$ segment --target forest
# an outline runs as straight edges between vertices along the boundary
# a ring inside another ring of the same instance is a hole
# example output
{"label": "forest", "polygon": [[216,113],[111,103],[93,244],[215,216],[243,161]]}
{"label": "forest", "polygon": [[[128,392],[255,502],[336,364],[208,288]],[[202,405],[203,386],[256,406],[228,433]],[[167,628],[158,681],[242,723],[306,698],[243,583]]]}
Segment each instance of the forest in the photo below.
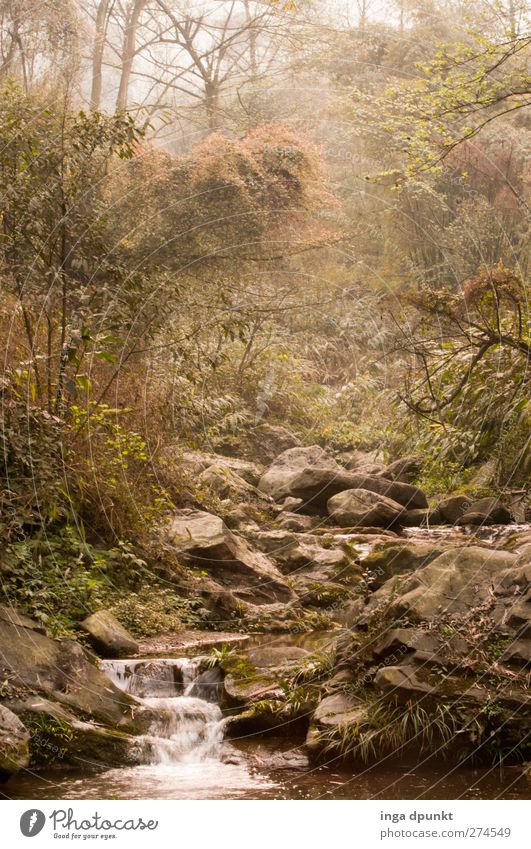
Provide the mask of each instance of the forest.
{"label": "forest", "polygon": [[[342,798],[358,764],[375,768],[374,788],[392,781],[383,771],[425,762],[434,776],[450,762],[458,797],[469,768],[484,769],[482,793],[517,798],[530,759],[528,677],[531,664],[531,288],[531,14],[526,0],[41,0],[0,0],[0,336],[2,349],[0,487],[0,773],[7,798],[45,798],[40,776],[54,776],[50,799],[73,792],[70,776],[82,775],[90,798],[142,798],[148,791],[134,772],[135,765],[174,762],[182,780],[184,738],[194,730],[196,759],[213,767],[211,792],[234,798],[237,772],[253,799],[292,793],[279,778],[271,791],[263,774],[289,776],[311,796],[324,791],[329,764],[346,779]],[[105,770],[118,764],[134,770],[110,789]],[[308,764],[324,764],[318,785],[303,785]],[[413,792],[397,777],[399,795]],[[163,790],[178,799],[177,785]]]}

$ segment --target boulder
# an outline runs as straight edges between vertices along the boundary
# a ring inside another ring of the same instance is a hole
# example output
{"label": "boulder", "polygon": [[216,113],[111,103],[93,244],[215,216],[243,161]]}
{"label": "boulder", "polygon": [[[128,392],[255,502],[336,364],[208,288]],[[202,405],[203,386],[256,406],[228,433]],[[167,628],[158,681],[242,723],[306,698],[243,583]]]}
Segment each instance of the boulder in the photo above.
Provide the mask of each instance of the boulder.
{"label": "boulder", "polygon": [[186,452],[182,455],[181,462],[185,469],[195,475],[199,475],[206,470],[213,466],[231,471],[241,478],[249,484],[255,487],[264,471],[263,467],[250,461],[226,456],[218,454],[210,454],[198,452]]}
{"label": "boulder", "polygon": [[297,533],[303,533],[311,531],[314,527],[316,523],[316,518],[295,513],[287,512],[283,512],[278,522],[279,529],[293,531]]}
{"label": "boulder", "polygon": [[[105,727],[90,721],[81,720],[72,713],[55,703],[41,697],[31,696],[10,706],[22,718],[31,732],[29,746],[32,762],[49,765],[73,766],[85,769],[91,766],[137,765],[143,761],[144,750],[142,739],[120,730]],[[140,716],[137,716],[138,731],[145,730]],[[149,718],[146,723],[147,728],[150,723]]]}
{"label": "boulder", "polygon": [[402,517],[401,523],[403,527],[433,527],[443,524],[443,518],[438,508],[433,509],[427,508],[425,509],[415,509],[405,511]]}
{"label": "boulder", "polygon": [[388,497],[363,489],[350,489],[333,496],[327,501],[327,511],[336,523],[344,527],[365,526],[387,528],[399,525],[403,510],[402,506]]}
{"label": "boulder", "polygon": [[440,646],[439,642],[435,636],[427,632],[409,628],[394,628],[388,632],[385,636],[372,650],[374,655],[378,658],[396,657],[398,659],[402,656],[411,653],[433,654],[437,652]]}
{"label": "boulder", "polygon": [[250,598],[257,604],[262,604],[277,601],[289,601],[294,599],[294,594],[275,565],[262,553],[252,550],[244,540],[232,533],[220,518],[207,512],[190,509],[183,509],[175,514],[166,531],[167,539],[178,553],[190,563],[209,574],[221,585],[235,594]]}
{"label": "boulder", "polygon": [[204,700],[209,702],[218,703],[222,693],[224,676],[222,670],[218,667],[213,667],[202,672],[195,678],[191,686],[187,691],[187,695]]}
{"label": "boulder", "polygon": [[437,508],[442,518],[444,523],[455,524],[470,508],[472,501],[470,497],[466,495],[456,495],[447,498],[440,502]]}
{"label": "boulder", "polygon": [[481,499],[473,502],[463,515],[457,519],[457,524],[462,526],[475,525],[509,524],[512,520],[510,511],[496,498],[491,497]]}
{"label": "boulder", "polygon": [[[275,464],[269,468],[259,481],[259,489],[277,501],[290,497],[302,498],[306,508],[310,507],[316,510],[323,509],[332,496],[349,489],[364,489],[387,497],[410,509],[417,508],[424,508],[428,506],[426,498],[420,489],[409,484],[388,481],[381,477],[365,475],[334,468],[329,465],[329,460],[315,458],[316,464],[303,466],[297,465]],[[297,457],[297,464],[304,458]]]}
{"label": "boulder", "polygon": [[38,622],[22,614],[13,607],[5,606],[0,606],[0,619],[19,628],[23,628],[36,631],[37,633],[46,634],[46,629]]}
{"label": "boulder", "polygon": [[380,474],[385,469],[385,465],[382,453],[376,450],[368,452],[360,449],[343,452],[337,455],[337,459],[343,467],[350,471],[356,471],[364,474],[375,475]]}
{"label": "boulder", "polygon": [[397,592],[398,596],[391,606],[391,612],[399,616],[405,614],[414,619],[432,621],[442,614],[453,614],[466,613],[471,608],[479,605],[490,597],[492,588],[499,585],[505,570],[509,569],[516,560],[515,554],[474,546],[463,548],[456,548],[445,552],[434,560],[405,579],[398,589],[394,585],[396,579],[391,579],[378,592],[388,597]]}
{"label": "boulder", "polygon": [[432,543],[391,541],[378,544],[364,560],[364,568],[369,575],[369,582],[371,586],[376,588],[381,586],[388,580],[396,575],[403,575],[421,569],[426,566],[450,547],[442,541]]}
{"label": "boulder", "polygon": [[518,633],[519,637],[523,637],[531,639],[531,599],[529,598],[510,607],[507,612],[506,622],[507,626]]}
{"label": "boulder", "polygon": [[0,782],[28,766],[30,758],[28,745],[30,736],[25,727],[15,714],[5,706],[0,705]]}
{"label": "boulder", "polygon": [[333,727],[337,726],[357,723],[365,719],[367,707],[365,703],[357,701],[341,693],[334,693],[322,699],[315,710],[312,717],[312,722],[323,727]]}
{"label": "boulder", "polygon": [[197,481],[208,489],[210,493],[220,499],[230,499],[245,500],[256,493],[256,489],[234,471],[225,466],[219,465],[212,465],[198,475]]}
{"label": "boulder", "polygon": [[281,514],[284,513],[295,514],[298,508],[302,507],[304,502],[300,499],[288,497],[279,505],[275,505],[274,510]]}
{"label": "boulder", "polygon": [[376,689],[386,694],[390,694],[398,701],[407,703],[411,700],[418,700],[435,693],[435,689],[418,679],[416,671],[412,666],[405,665],[403,666],[383,666],[377,672],[374,678],[374,685]]}
{"label": "boulder", "polygon": [[21,626],[0,619],[0,680],[6,680],[15,688],[42,695],[64,706],[87,719],[92,719],[115,728],[128,730],[133,727],[134,708],[137,704],[135,699],[117,688],[103,672],[98,668],[96,658],[84,649],[79,643],[69,639],[53,640],[32,627]]}
{"label": "boulder", "polygon": [[84,619],[80,624],[80,628],[86,633],[93,648],[102,656],[112,658],[129,657],[138,653],[139,645],[109,610],[100,610]]}
{"label": "boulder", "polygon": [[406,483],[413,483],[419,475],[422,464],[422,458],[415,456],[401,458],[386,466],[380,476],[390,480],[394,480]]}
{"label": "boulder", "polygon": [[526,668],[531,667],[531,639],[517,639],[508,646],[500,657],[501,664],[518,666]]}
{"label": "boulder", "polygon": [[350,697],[343,693],[336,692],[322,698],[310,719],[310,723],[306,739],[306,749],[311,757],[318,757],[323,749],[322,735],[331,732],[350,726],[364,726],[369,720],[369,708],[367,704]]}
{"label": "boulder", "polygon": [[254,455],[261,463],[270,463],[280,454],[286,450],[299,446],[301,441],[290,431],[284,427],[272,425],[267,423],[262,423],[251,430],[248,437]]}

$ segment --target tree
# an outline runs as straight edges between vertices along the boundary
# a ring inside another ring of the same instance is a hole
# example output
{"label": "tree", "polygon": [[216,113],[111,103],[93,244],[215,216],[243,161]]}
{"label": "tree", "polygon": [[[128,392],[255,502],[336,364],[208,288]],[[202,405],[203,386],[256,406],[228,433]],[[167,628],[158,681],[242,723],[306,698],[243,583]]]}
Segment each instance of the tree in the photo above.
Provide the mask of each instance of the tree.
{"label": "tree", "polygon": [[451,289],[435,290],[426,287],[409,295],[407,300],[415,312],[400,316],[397,322],[397,349],[407,352],[412,358],[402,400],[413,414],[428,424],[433,436],[439,435],[437,446],[443,455],[452,455],[468,463],[483,458],[499,444],[505,428],[527,407],[530,387],[529,370],[531,359],[531,319],[529,311],[530,286],[514,271],[500,265],[481,271],[465,282],[457,293]]}
{"label": "tree", "polygon": [[0,92],[0,190],[2,195],[0,265],[4,292],[15,299],[15,316],[20,310],[25,336],[25,369],[33,397],[51,412],[61,412],[67,387],[87,388],[88,380],[82,369],[84,359],[89,353],[105,361],[112,361],[113,334],[105,328],[106,324],[125,326],[135,289],[135,277],[120,266],[112,249],[106,223],[104,188],[110,164],[114,157],[125,159],[132,156],[139,134],[130,118],[121,116],[105,117],[98,113],[74,113],[52,107],[35,98],[23,96],[17,86],[8,86]]}

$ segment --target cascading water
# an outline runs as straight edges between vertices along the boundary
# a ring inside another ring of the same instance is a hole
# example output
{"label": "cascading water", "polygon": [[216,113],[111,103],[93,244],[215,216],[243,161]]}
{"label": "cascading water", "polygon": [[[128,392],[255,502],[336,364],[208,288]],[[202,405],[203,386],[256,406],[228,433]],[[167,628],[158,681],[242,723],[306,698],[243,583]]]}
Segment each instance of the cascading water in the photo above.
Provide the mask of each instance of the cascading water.
{"label": "cascading water", "polygon": [[194,690],[203,691],[206,687],[208,696],[212,699],[213,687],[206,682],[199,686],[196,682],[200,680],[201,658],[181,658],[160,660],[101,660],[101,667],[119,688],[137,698],[151,718],[149,733],[140,738],[143,745],[146,761],[152,764],[196,763],[211,759],[219,759],[223,740],[223,716],[217,703],[195,696]]}

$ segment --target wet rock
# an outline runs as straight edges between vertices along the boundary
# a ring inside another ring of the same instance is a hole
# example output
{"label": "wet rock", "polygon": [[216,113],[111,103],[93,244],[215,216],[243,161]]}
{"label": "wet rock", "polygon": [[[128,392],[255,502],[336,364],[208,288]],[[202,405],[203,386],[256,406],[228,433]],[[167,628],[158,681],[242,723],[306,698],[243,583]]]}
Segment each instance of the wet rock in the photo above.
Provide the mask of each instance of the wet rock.
{"label": "wet rock", "polygon": [[507,524],[512,521],[511,512],[496,498],[485,498],[473,502],[464,514],[457,519],[457,525],[480,525]]}
{"label": "wet rock", "polygon": [[351,489],[339,493],[328,500],[327,507],[328,513],[336,523],[344,527],[362,526],[387,528],[398,525],[403,512],[402,506],[388,497],[362,489]]}
{"label": "wet rock", "polygon": [[0,781],[3,781],[29,765],[30,758],[28,745],[30,736],[27,730],[17,716],[5,706],[0,705]]}
{"label": "wet rock", "polygon": [[269,699],[275,699],[282,698],[284,694],[275,677],[271,675],[261,675],[256,672],[250,672],[246,675],[229,673],[225,677],[223,686],[224,690],[224,702],[231,706],[242,706],[254,701]]}
{"label": "wet rock", "polygon": [[247,600],[253,599],[255,603],[260,604],[280,600],[288,601],[294,599],[294,595],[277,568],[264,554],[253,550],[242,539],[231,532],[220,518],[204,511],[187,509],[177,512],[167,529],[167,538],[179,554],[196,567],[207,572],[227,589]]}
{"label": "wet rock", "polygon": [[303,770],[308,768],[309,762],[307,755],[299,749],[290,749],[285,751],[269,753],[264,757],[264,761],[268,768],[275,771],[282,770]]}
{"label": "wet rock", "polygon": [[114,616],[110,611],[100,610],[84,619],[80,624],[80,628],[86,633],[93,648],[104,657],[126,657],[138,654],[139,645]]}
{"label": "wet rock", "polygon": [[[90,721],[83,721],[59,705],[43,698],[31,697],[24,701],[16,704],[14,708],[31,731],[30,748],[32,762],[39,764],[44,763],[58,767],[72,766],[86,768],[92,766],[136,765],[143,762],[143,746],[139,739],[123,731],[105,727]],[[141,730],[142,723],[139,717],[137,730]]]}
{"label": "wet rock", "polygon": [[189,696],[198,698],[209,702],[216,703],[220,701],[223,686],[224,676],[222,670],[218,667],[213,667],[202,672],[194,679],[193,683],[187,693]]}

